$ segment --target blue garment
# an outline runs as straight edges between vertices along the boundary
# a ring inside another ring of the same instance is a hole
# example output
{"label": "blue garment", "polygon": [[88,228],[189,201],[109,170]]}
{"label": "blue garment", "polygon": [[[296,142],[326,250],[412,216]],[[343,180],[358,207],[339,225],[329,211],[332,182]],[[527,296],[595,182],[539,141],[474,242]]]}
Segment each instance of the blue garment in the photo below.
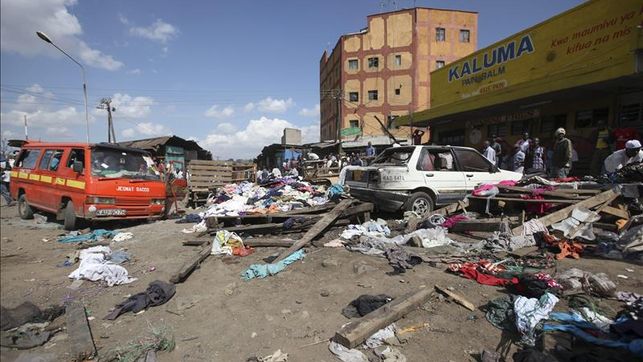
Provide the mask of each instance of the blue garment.
{"label": "blue garment", "polygon": [[[543,331],[561,331],[570,333],[590,343],[607,347],[628,349],[631,352],[640,357],[643,357],[643,339],[635,339],[630,341],[599,338],[585,331],[584,329],[590,329],[600,331],[600,329],[592,323],[585,320],[577,314],[558,312],[551,312],[549,319],[570,324],[552,324],[546,323],[543,327]],[[615,323],[624,321],[620,319]]]}
{"label": "blue garment", "polygon": [[340,198],[343,193],[344,195],[344,187],[340,184],[334,184],[327,190],[327,195],[329,199],[334,201]]}
{"label": "blue garment", "polygon": [[118,232],[118,231],[107,230],[103,229],[96,229],[87,234],[75,235],[71,235],[59,237],[57,241],[63,243],[74,243],[93,242],[97,241],[102,238],[107,239],[114,237]]}
{"label": "blue garment", "polygon": [[374,147],[372,146],[368,147],[367,146],[366,152],[366,156],[368,157],[375,156],[376,151]]}
{"label": "blue garment", "polygon": [[295,262],[296,261],[304,258],[305,254],[303,250],[298,250],[290,255],[286,258],[277,263],[271,264],[253,264],[245,271],[241,275],[244,280],[249,280],[255,278],[264,278],[268,276],[274,275],[284,270],[286,266]]}

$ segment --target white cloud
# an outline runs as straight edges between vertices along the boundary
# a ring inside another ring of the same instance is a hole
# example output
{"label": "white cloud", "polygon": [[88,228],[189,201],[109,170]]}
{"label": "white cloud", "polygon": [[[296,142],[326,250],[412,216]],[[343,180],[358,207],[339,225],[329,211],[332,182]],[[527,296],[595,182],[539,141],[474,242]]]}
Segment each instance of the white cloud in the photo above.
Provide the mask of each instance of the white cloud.
{"label": "white cloud", "polygon": [[26,88],[27,91],[35,93],[41,93],[45,90],[38,84],[34,84],[31,86]]}
{"label": "white cloud", "polygon": [[294,105],[293,98],[283,99],[273,99],[272,97],[268,97],[263,99],[258,102],[258,109],[264,112],[283,113],[289,108]]}
{"label": "white cloud", "polygon": [[233,107],[231,106],[227,106],[223,108],[222,108],[218,105],[213,105],[203,114],[207,117],[208,117],[220,119],[229,117],[233,115],[235,111]]}
{"label": "white cloud", "polygon": [[222,123],[220,123],[217,127],[217,131],[223,134],[230,134],[234,133],[237,129],[233,124],[226,122]]}
{"label": "white cloud", "polygon": [[177,27],[171,24],[167,23],[160,19],[158,19],[148,27],[134,27],[130,28],[130,34],[141,37],[150,40],[165,43],[174,38],[178,35],[179,31]]}
{"label": "white cloud", "polygon": [[133,97],[128,94],[123,94],[117,93],[112,96],[112,107],[116,107],[116,111],[114,117],[141,118],[148,116],[151,112],[151,106],[155,104],[154,98],[143,96],[139,96]]}
{"label": "white cloud", "polygon": [[142,123],[137,123],[135,127],[126,129],[121,132],[122,136],[128,138],[132,138],[138,135],[147,137],[162,136],[169,135],[172,133],[170,129],[165,126],[161,124],[150,122],[140,122]]}
{"label": "white cloud", "polygon": [[16,133],[10,130],[3,130],[2,133],[2,137],[7,139],[14,138],[16,135]]}
{"label": "white cloud", "polygon": [[[319,138],[319,126],[315,124],[303,127],[297,126],[286,120],[275,118],[268,118],[264,116],[261,118],[249,121],[245,128],[240,130],[232,130],[233,125],[224,123],[220,124],[217,128],[215,132],[198,141],[201,146],[210,149],[214,155],[223,158],[255,158],[264,146],[274,143],[279,143],[284,128],[297,128],[301,129],[304,142],[316,142]],[[222,128],[232,132],[226,133]]]}
{"label": "white cloud", "polygon": [[124,25],[129,25],[129,21],[124,15],[120,14],[118,14],[118,18],[120,22]]}
{"label": "white cloud", "polygon": [[304,108],[301,109],[298,114],[305,117],[319,117],[320,115],[320,104],[316,104],[312,109]]}
{"label": "white cloud", "polygon": [[57,45],[71,54],[78,57],[87,65],[108,70],[116,70],[122,67],[123,63],[100,51],[92,48],[80,39],[83,30],[77,18],[69,12],[68,8],[76,4],[77,0],[44,0],[40,1],[2,0],[0,4],[0,47],[3,51],[12,52],[27,56],[32,56],[44,54],[54,57],[64,57],[61,53],[50,45],[45,43],[35,35],[35,31],[41,31],[48,35]]}
{"label": "white cloud", "polygon": [[254,110],[255,108],[255,104],[251,102],[249,103],[247,103],[243,108],[244,112],[250,112]]}
{"label": "white cloud", "polygon": [[137,68],[133,69],[130,70],[126,72],[129,74],[136,75],[140,75],[142,73],[141,69]]}

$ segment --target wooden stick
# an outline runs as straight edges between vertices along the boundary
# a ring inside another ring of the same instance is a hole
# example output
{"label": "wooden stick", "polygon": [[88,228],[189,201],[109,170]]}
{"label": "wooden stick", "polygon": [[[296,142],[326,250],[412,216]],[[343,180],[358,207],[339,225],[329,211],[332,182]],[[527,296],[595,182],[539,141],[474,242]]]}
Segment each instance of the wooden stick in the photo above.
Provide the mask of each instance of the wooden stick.
{"label": "wooden stick", "polygon": [[96,350],[87,318],[85,307],[80,301],[76,300],[66,306],[66,322],[69,339],[71,359],[73,361],[83,361],[87,359],[91,359],[96,353]]}
{"label": "wooden stick", "polygon": [[[588,199],[581,201],[569,206],[551,213],[539,219],[542,224],[546,227],[558,222],[568,217],[574,209],[581,207],[592,208],[620,195],[620,191],[611,189]],[[524,229],[524,225],[521,225],[512,229],[513,235],[521,235]]]}
{"label": "wooden stick", "polygon": [[379,308],[365,316],[349,323],[337,331],[332,340],[348,348],[355,348],[361,344],[374,333],[406,315],[428,299],[431,295],[432,289],[428,288],[423,288],[416,291],[397,298],[393,301]]}
{"label": "wooden stick", "polygon": [[175,283],[179,283],[185,280],[193,270],[211,254],[211,242],[208,241],[207,243],[203,244],[199,253],[195,255],[181,266],[170,278],[170,282]]}
{"label": "wooden stick", "polygon": [[456,302],[466,308],[472,311],[476,309],[475,305],[467,300],[462,296],[447,289],[445,289],[437,285],[435,285],[435,289],[439,292],[446,295],[451,298]]}
{"label": "wooden stick", "polygon": [[295,241],[293,240],[286,240],[274,238],[272,239],[258,239],[252,238],[254,239],[248,239],[243,242],[245,246],[252,247],[289,247],[293,245]]}
{"label": "wooden stick", "polygon": [[272,263],[276,263],[282,260],[294,252],[300,249],[310,242],[330,226],[337,220],[344,210],[348,208],[353,202],[351,199],[347,199],[341,201],[335,208],[325,215],[309,230],[304,235],[304,236],[284,252],[279,255]]}

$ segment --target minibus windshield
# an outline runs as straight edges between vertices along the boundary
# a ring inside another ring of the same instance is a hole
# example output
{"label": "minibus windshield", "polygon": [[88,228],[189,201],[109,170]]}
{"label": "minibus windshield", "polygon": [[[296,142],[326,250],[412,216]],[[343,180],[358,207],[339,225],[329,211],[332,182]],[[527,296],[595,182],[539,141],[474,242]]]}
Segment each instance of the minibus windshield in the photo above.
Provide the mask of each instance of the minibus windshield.
{"label": "minibus windshield", "polygon": [[144,153],[123,149],[100,147],[93,147],[91,154],[91,169],[92,175],[104,178],[124,178],[135,179],[158,180],[161,178],[155,172],[152,167],[153,163],[152,159]]}

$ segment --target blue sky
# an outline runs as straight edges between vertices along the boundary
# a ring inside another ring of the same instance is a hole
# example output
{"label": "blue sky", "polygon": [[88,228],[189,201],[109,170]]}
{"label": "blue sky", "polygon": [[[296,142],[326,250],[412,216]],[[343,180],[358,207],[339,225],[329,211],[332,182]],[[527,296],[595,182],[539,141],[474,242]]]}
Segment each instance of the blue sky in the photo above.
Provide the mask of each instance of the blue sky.
{"label": "blue sky", "polygon": [[366,26],[366,16],[373,13],[417,6],[470,10],[479,12],[479,48],[485,46],[579,4],[580,0],[539,1],[521,0],[487,0],[379,1],[375,0],[273,1],[156,1],[42,0],[37,1],[1,0],[1,58],[0,71],[1,125],[3,138],[24,138],[22,115],[28,116],[30,137],[45,140],[86,140],[80,74],[78,67],[52,47],[36,37],[35,32],[40,30],[48,34],[52,40],[85,65],[87,71],[91,141],[106,141],[106,112],[95,108],[102,97],[111,97],[115,106],[114,121],[118,140],[152,137],[169,134],[195,139],[220,158],[253,158],[265,144],[279,141],[283,127],[301,127],[306,141],[317,141],[319,136],[318,88],[319,60],[323,51],[334,46],[340,34],[357,31]]}

